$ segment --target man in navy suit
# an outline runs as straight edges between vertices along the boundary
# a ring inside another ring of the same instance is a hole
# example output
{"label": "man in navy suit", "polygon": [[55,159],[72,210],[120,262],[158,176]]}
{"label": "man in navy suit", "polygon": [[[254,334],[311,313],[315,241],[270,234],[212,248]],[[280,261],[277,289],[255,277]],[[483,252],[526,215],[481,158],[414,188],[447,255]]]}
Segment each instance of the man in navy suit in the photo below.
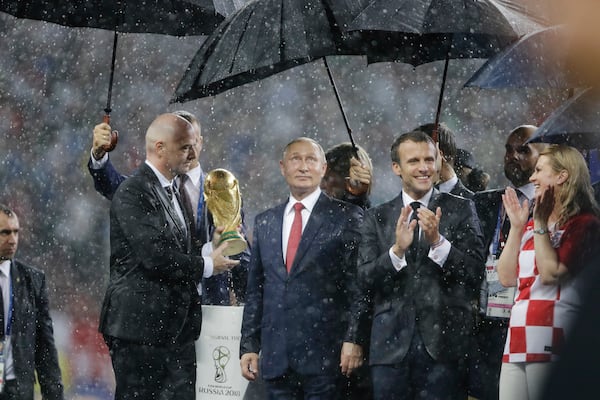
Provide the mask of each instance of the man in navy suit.
{"label": "man in navy suit", "polygon": [[[349,315],[361,306],[356,283],[356,259],[359,236],[358,228],[362,217],[362,208],[333,199],[321,192],[319,186],[326,170],[325,154],[320,145],[311,139],[303,137],[290,142],[284,150],[280,168],[290,190],[289,200],[258,215],[255,221],[253,248],[249,270],[247,300],[244,311],[240,349],[242,375],[252,382],[259,375],[263,376],[269,399],[336,399],[342,375],[348,375],[361,364],[362,354],[360,332]],[[261,355],[259,369],[259,351]]]}
{"label": "man in navy suit", "polygon": [[410,400],[414,399],[441,400],[467,399],[466,370],[474,319],[473,304],[477,301],[483,274],[483,240],[474,205],[470,200],[434,189],[438,151],[432,139],[425,132],[415,131],[398,136],[391,148],[392,171],[402,179],[402,191],[395,199],[366,211],[361,231],[362,236],[359,253],[359,280],[363,293],[372,301],[373,315],[370,342],[370,361],[375,400]]}
{"label": "man in navy suit", "polygon": [[[195,152],[196,156],[192,163],[190,170],[185,174],[188,179],[183,183],[185,192],[190,199],[190,203],[195,205],[191,210],[192,229],[194,249],[200,250],[203,244],[210,240],[215,228],[212,220],[212,216],[205,206],[203,195],[203,188],[205,173],[202,169],[199,161],[203,143],[203,138],[199,121],[190,113],[186,111],[176,111],[172,113],[181,116],[192,124],[197,136]],[[110,143],[111,135],[111,127],[105,123],[95,126],[93,134],[93,145],[88,166],[89,171],[93,179],[96,190],[110,200],[117,189],[126,177],[116,170],[103,147]],[[233,269],[230,274],[221,274],[202,280],[202,303],[213,305],[230,305],[230,286],[237,302],[241,304],[244,300],[247,277],[247,267],[250,256],[250,249],[248,248],[238,256],[232,257],[240,260],[240,266]],[[242,225],[242,234],[246,233]]]}

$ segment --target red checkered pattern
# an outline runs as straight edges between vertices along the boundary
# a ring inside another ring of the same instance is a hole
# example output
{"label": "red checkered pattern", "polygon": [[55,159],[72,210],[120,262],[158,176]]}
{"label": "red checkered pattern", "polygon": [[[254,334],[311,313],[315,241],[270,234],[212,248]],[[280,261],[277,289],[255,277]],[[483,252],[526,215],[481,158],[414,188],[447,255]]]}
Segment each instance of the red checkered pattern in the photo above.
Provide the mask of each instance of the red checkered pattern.
{"label": "red checkered pattern", "polygon": [[[539,277],[539,273],[535,263],[533,231],[533,221],[529,221],[523,235],[518,261],[518,286],[515,297],[515,303],[512,308],[507,339],[504,352],[503,362],[542,362],[553,361],[557,359],[560,347],[564,339],[564,330],[576,310],[580,300],[576,292],[572,281],[558,285],[543,285]],[[565,243],[560,242],[559,248],[563,247]]]}

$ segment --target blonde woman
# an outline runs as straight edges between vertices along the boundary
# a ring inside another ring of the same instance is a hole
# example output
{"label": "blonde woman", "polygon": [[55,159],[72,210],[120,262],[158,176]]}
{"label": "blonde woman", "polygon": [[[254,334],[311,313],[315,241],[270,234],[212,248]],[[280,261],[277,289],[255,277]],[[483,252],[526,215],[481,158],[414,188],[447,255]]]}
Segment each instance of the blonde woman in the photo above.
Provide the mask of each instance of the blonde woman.
{"label": "blonde woman", "polygon": [[518,286],[511,313],[500,378],[500,400],[535,400],[539,398],[543,383],[553,361],[557,359],[569,324],[579,307],[579,296],[575,279],[581,269],[593,261],[600,238],[600,223],[598,207],[594,199],[588,170],[584,159],[576,149],[562,145],[552,145],[541,153],[530,181],[536,186],[532,220],[528,201],[521,205],[514,190],[508,187],[503,197],[503,203],[511,223],[511,227],[507,242],[498,262],[498,272],[501,283],[505,286]]}

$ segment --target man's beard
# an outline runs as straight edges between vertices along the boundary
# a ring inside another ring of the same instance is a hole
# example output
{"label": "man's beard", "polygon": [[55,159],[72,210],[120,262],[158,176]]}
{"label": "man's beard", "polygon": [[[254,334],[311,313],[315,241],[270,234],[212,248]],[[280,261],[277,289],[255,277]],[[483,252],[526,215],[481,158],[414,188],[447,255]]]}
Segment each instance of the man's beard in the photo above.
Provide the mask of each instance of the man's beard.
{"label": "man's beard", "polygon": [[506,164],[504,169],[505,175],[510,182],[517,187],[522,186],[528,183],[529,179],[533,172],[534,171],[523,171],[517,163],[511,163],[507,165]]}

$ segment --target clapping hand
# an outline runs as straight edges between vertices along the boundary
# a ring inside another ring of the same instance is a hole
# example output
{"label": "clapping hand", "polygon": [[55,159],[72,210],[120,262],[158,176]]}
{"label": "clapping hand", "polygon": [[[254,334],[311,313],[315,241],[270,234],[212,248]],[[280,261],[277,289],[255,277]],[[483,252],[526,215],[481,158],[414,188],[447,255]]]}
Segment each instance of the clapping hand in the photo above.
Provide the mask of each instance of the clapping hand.
{"label": "clapping hand", "polygon": [[553,186],[549,186],[540,194],[536,196],[534,206],[533,214],[536,221],[541,223],[544,227],[548,225],[548,220],[554,208],[555,204],[555,198],[554,193],[555,191]]}
{"label": "clapping hand", "polygon": [[413,233],[417,225],[417,220],[408,221],[408,217],[412,210],[412,206],[408,205],[402,208],[401,213],[398,219],[395,232],[396,239],[392,248],[394,253],[399,257],[403,256],[412,243],[413,239]]}
{"label": "clapping hand", "polygon": [[521,206],[516,192],[512,187],[507,187],[502,197],[504,208],[510,221],[511,227],[521,231],[529,219],[529,201],[526,199]]}

